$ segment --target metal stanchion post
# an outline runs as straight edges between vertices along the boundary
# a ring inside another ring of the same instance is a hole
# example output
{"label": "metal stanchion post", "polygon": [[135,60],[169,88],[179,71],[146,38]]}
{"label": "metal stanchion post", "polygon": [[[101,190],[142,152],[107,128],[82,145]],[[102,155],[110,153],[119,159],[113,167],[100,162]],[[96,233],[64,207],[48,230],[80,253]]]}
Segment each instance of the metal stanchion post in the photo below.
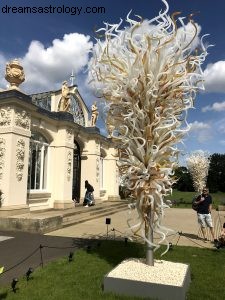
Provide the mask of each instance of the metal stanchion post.
{"label": "metal stanchion post", "polygon": [[43,245],[42,247],[41,243],[39,247],[40,249],[41,263],[42,269],[43,267],[43,260],[42,251]]}
{"label": "metal stanchion post", "polygon": [[106,221],[105,222],[107,226],[107,240],[108,238],[108,225],[112,224],[111,223],[111,218],[106,218]]}
{"label": "metal stanchion post", "polygon": [[115,233],[116,231],[114,227],[112,230],[114,233],[114,241],[115,239]]}

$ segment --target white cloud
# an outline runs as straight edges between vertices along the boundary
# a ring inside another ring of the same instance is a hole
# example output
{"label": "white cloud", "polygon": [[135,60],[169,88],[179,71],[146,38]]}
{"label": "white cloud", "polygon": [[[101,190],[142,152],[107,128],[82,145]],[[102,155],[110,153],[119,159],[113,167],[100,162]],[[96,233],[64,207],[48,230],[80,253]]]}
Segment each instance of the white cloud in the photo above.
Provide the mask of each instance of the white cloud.
{"label": "white cloud", "polygon": [[[46,48],[40,41],[33,41],[31,42],[27,52],[23,57],[19,59],[24,68],[26,79],[25,83],[21,87],[22,90],[29,93],[38,91],[49,90],[61,87],[61,82],[69,78],[72,68],[76,74],[82,70],[87,64],[89,57],[89,53],[92,47],[92,43],[89,36],[86,36],[82,34],[74,33],[65,34],[62,39],[56,39],[52,41],[52,45]],[[6,61],[6,58],[0,56],[0,60]],[[4,81],[4,85],[6,86],[6,81]]]}
{"label": "white cloud", "polygon": [[215,127],[219,133],[225,133],[225,118],[220,119],[219,121],[215,122]]}
{"label": "white cloud", "polygon": [[190,135],[196,139],[200,144],[202,144],[206,142],[210,139],[212,138],[211,127],[211,125],[207,123],[195,121],[194,122],[189,124],[190,126]]}
{"label": "white cloud", "polygon": [[194,121],[194,122],[189,124],[190,126],[190,131],[196,131],[208,129],[211,127],[209,124],[202,122]]}
{"label": "white cloud", "polygon": [[3,69],[6,64],[7,60],[3,54],[1,52],[0,55],[0,67],[1,65],[0,74],[0,88],[2,88],[6,87],[6,83],[7,84],[4,78],[5,74],[5,69]]}
{"label": "white cloud", "polygon": [[211,139],[212,139],[213,135],[212,137],[211,131],[210,133],[208,130],[203,130],[197,134],[197,141],[202,144],[203,144],[207,142]]}
{"label": "white cloud", "polygon": [[211,105],[211,106],[209,105],[202,108],[202,112],[213,111],[218,111],[216,112],[224,111],[225,109],[225,101],[221,102],[216,102]]}
{"label": "white cloud", "polygon": [[220,92],[225,93],[225,83],[224,85],[225,79],[225,61],[219,61],[213,64],[208,64],[205,70],[204,69],[205,83],[205,91],[208,92]]}
{"label": "white cloud", "polygon": [[6,60],[3,54],[1,52],[0,55],[0,65],[3,66],[4,66],[4,65],[6,62]]}

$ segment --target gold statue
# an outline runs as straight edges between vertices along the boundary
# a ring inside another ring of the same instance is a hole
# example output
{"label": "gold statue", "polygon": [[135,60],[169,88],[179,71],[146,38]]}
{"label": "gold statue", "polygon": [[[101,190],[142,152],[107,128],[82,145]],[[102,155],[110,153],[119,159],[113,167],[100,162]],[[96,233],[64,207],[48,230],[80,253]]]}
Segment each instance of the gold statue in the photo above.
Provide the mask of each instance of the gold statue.
{"label": "gold statue", "polygon": [[99,115],[98,109],[96,103],[95,101],[91,107],[92,114],[91,117],[91,125],[92,127],[96,126],[96,124],[98,117],[98,113]]}
{"label": "gold statue", "polygon": [[71,102],[70,99],[70,92],[67,81],[64,81],[62,84],[62,91],[61,89],[62,96],[59,103],[59,109],[57,110],[66,112],[70,111]]}

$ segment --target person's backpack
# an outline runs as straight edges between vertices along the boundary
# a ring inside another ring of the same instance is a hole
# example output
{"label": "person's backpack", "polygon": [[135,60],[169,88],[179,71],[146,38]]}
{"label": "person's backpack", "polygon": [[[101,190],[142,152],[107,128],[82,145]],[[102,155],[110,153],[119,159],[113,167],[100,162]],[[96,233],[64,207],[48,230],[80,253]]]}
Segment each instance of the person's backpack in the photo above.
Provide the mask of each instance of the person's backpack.
{"label": "person's backpack", "polygon": [[192,209],[196,211],[198,210],[198,204],[195,203],[196,199],[197,201],[198,196],[195,196],[192,201]]}

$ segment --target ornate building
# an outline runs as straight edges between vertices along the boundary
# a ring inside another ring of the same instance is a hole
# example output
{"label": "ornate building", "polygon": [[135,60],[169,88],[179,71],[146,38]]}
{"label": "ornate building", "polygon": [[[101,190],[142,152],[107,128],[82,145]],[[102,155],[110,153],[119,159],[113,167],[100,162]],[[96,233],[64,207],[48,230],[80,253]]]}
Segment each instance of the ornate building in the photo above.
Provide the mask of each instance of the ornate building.
{"label": "ornate building", "polygon": [[[66,86],[67,90],[59,90],[35,94],[29,96],[21,92],[18,87],[19,82],[12,79],[10,83],[11,87],[7,90],[0,92],[0,189],[3,193],[3,200],[0,209],[0,216],[7,216],[36,210],[51,209],[65,209],[74,207],[73,198],[82,201],[85,193],[84,181],[88,180],[94,187],[94,193],[96,201],[119,198],[118,181],[118,172],[116,164],[116,151],[110,139],[101,135],[97,126],[89,127],[88,110],[80,94],[76,85]],[[8,69],[6,78],[13,78],[12,72]],[[20,82],[24,80],[23,75]]]}

